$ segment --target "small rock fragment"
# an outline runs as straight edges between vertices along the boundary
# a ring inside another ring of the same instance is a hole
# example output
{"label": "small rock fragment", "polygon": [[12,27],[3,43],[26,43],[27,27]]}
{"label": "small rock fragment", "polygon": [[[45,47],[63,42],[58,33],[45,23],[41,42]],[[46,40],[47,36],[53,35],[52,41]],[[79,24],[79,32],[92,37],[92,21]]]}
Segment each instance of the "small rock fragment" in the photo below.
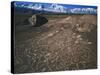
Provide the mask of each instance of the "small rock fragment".
{"label": "small rock fragment", "polygon": [[76,35],[76,33],[71,34],[74,35]]}
{"label": "small rock fragment", "polygon": [[76,44],[80,42],[78,41],[77,39],[75,42]]}
{"label": "small rock fragment", "polygon": [[80,38],[81,36],[82,35],[78,35],[77,38]]}
{"label": "small rock fragment", "polygon": [[51,33],[47,35],[50,37],[54,35]]}
{"label": "small rock fragment", "polygon": [[92,44],[92,42],[88,42],[88,44]]}
{"label": "small rock fragment", "polygon": [[64,30],[63,26],[62,28],[61,26],[61,30]]}
{"label": "small rock fragment", "polygon": [[37,54],[34,54],[34,56],[37,56]]}
{"label": "small rock fragment", "polygon": [[57,34],[59,31],[56,31]]}
{"label": "small rock fragment", "polygon": [[80,32],[84,32],[85,31],[81,28],[78,28],[79,33]]}
{"label": "small rock fragment", "polygon": [[43,61],[46,62],[46,60]]}
{"label": "small rock fragment", "polygon": [[32,56],[28,55],[26,56],[30,58]]}
{"label": "small rock fragment", "polygon": [[54,63],[56,61],[52,60],[51,59],[51,63]]}
{"label": "small rock fragment", "polygon": [[35,48],[34,52],[38,51],[36,50]]}
{"label": "small rock fragment", "polygon": [[50,53],[47,53],[46,56],[50,56]]}
{"label": "small rock fragment", "polygon": [[79,27],[79,24],[76,24],[77,27]]}

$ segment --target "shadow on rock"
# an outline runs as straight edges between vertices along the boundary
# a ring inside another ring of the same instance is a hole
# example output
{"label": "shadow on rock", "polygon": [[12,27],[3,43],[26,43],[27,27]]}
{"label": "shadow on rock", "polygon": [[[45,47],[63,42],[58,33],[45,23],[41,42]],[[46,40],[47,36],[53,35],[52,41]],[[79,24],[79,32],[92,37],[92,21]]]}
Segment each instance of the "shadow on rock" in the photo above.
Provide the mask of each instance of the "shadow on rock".
{"label": "shadow on rock", "polygon": [[36,15],[36,25],[35,23],[34,27],[39,27],[43,25],[49,21],[44,17],[39,15]]}

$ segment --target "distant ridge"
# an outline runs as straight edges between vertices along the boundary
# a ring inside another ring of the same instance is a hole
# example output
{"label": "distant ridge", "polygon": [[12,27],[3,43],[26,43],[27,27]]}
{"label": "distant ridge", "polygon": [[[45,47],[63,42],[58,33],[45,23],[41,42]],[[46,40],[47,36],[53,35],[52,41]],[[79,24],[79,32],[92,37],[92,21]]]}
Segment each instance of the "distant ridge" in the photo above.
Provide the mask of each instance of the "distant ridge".
{"label": "distant ridge", "polygon": [[[15,10],[21,12],[27,11],[25,13],[29,12],[27,10],[33,11],[30,13],[50,13],[48,14],[53,13],[57,13],[72,14],[97,14],[97,7],[95,6],[90,6],[76,5],[63,4],[49,3],[42,3],[28,2],[16,1],[12,2],[14,3]],[[16,10],[17,7],[18,10]]]}

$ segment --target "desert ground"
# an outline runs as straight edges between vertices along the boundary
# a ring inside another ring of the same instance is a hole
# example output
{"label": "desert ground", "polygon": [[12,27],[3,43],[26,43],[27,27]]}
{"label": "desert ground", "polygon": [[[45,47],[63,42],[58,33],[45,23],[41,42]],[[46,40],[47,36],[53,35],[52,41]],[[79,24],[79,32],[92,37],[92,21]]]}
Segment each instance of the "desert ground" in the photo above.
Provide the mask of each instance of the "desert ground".
{"label": "desert ground", "polygon": [[73,15],[69,14],[59,15],[39,15],[47,19],[47,22],[38,26],[31,26],[27,21],[28,18],[32,16],[33,15],[25,15],[19,14],[21,15],[15,15],[15,21],[14,19],[15,25],[14,23],[15,28],[15,32],[14,39],[15,43],[14,44],[14,64],[15,70],[14,68],[15,73],[35,72],[44,72],[59,71],[74,70],[93,69],[97,68],[97,15]]}

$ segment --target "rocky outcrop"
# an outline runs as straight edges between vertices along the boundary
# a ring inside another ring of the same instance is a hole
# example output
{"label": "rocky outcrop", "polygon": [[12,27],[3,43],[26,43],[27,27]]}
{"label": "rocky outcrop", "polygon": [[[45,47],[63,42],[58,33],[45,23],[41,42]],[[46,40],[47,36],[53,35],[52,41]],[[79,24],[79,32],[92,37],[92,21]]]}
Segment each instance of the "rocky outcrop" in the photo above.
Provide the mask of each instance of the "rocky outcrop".
{"label": "rocky outcrop", "polygon": [[45,17],[38,15],[33,15],[28,19],[30,24],[35,27],[39,27],[48,22],[48,21]]}

